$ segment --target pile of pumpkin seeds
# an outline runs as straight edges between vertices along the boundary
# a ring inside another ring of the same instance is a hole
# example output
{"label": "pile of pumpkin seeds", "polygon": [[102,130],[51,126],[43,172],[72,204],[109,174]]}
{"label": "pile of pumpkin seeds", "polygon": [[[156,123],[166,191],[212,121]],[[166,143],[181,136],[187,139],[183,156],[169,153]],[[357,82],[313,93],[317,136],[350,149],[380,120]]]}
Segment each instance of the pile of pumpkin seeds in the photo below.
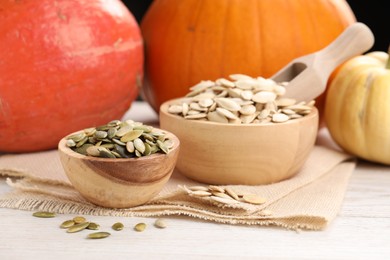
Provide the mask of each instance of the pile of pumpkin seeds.
{"label": "pile of pumpkin seeds", "polygon": [[163,153],[167,154],[174,144],[172,139],[167,138],[166,133],[151,126],[131,120],[122,121],[118,120],[114,120],[106,124],[96,127],[88,128],[70,135],[66,137],[66,145],[76,152],[84,155],[107,158],[130,158],[146,156],[156,153]]}
{"label": "pile of pumpkin seeds", "polygon": [[[81,216],[76,216],[71,219],[63,221],[59,226],[62,229],[66,229],[66,233],[73,233],[80,232],[84,230],[100,230],[100,225],[94,222],[88,221],[85,217]],[[89,239],[99,239],[108,237],[112,234],[110,232],[102,231],[96,231],[88,234],[87,237]],[[57,216],[54,212],[42,211],[38,211],[31,214],[35,217],[42,218],[53,218]],[[166,222],[164,218],[159,218],[154,221],[154,226],[161,229],[168,227]],[[142,222],[134,225],[133,229],[138,232],[142,232],[147,228],[147,224]],[[124,224],[120,222],[116,222],[110,227],[115,231],[120,231],[125,228]]]}
{"label": "pile of pumpkin seeds", "polygon": [[228,79],[221,78],[214,81],[208,80],[204,80],[191,87],[189,93],[177,103],[171,104],[168,108],[169,113],[178,115],[187,119],[209,121],[220,123],[245,124],[266,123],[282,123],[294,119],[300,118],[310,113],[315,103],[315,101],[297,103],[295,99],[282,97],[286,91],[287,82],[278,83],[271,79],[267,79],[262,77],[253,78],[249,76],[241,74],[231,74]]}

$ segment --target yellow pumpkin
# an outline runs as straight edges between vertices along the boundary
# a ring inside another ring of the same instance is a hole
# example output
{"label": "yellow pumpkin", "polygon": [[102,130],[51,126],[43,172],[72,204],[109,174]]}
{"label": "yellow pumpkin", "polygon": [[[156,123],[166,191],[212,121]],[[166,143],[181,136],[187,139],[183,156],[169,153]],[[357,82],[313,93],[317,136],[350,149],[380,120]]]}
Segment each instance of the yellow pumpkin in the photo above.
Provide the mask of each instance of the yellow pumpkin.
{"label": "yellow pumpkin", "polygon": [[328,90],[326,96],[324,118],[325,116],[325,123],[332,137],[337,144],[347,152],[365,160],[390,165],[390,66],[389,55],[385,52],[377,51],[354,57],[349,60],[338,68],[331,76],[328,82]]}

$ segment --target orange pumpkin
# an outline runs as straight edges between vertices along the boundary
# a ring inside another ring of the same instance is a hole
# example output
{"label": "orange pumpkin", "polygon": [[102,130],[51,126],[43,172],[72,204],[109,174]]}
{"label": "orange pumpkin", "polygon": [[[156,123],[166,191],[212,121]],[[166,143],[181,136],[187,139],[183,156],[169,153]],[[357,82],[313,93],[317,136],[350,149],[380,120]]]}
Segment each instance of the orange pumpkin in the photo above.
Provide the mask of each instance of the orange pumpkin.
{"label": "orange pumpkin", "polygon": [[114,119],[120,119],[128,109],[138,94],[137,82],[143,79],[143,42],[139,26],[133,16],[120,0],[68,0],[64,1],[42,0],[0,0],[0,151],[11,152],[29,152],[55,148],[62,137],[72,132],[85,128],[102,124]]}
{"label": "orange pumpkin", "polygon": [[[195,0],[178,1],[174,0],[155,0],[149,8],[141,23],[141,30],[144,38],[146,54],[145,66],[145,79],[141,94],[144,99],[157,111],[162,103],[170,99],[183,96],[189,92],[189,87],[203,80],[213,80],[234,73],[241,73],[253,76],[270,77],[294,58],[322,49],[332,41],[349,25],[356,21],[354,14],[345,0],[208,0],[203,1]],[[316,100],[321,112],[323,104],[322,96]]]}

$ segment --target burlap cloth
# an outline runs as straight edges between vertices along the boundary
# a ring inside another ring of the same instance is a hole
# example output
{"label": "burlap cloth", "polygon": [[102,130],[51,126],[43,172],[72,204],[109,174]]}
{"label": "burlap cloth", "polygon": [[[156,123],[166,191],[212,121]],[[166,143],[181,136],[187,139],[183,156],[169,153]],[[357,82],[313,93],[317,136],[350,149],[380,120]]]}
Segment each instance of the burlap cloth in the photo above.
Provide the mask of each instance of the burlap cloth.
{"label": "burlap cloth", "polygon": [[[92,204],[83,199],[72,186],[64,173],[56,150],[43,152],[22,154],[8,154],[0,156],[0,175],[4,176],[8,185],[12,187],[10,192],[0,195],[0,207],[27,210],[40,210],[53,211],[59,213],[95,215],[152,217],[174,215],[183,215],[221,223],[265,226],[272,225],[294,230],[302,229],[311,230],[323,230],[337,215],[341,207],[350,176],[354,170],[356,163],[355,158],[338,150],[331,141],[326,131],[321,131],[318,136],[317,143],[305,164],[298,174],[290,179],[270,185],[252,186],[233,185],[229,187],[240,193],[254,193],[266,198],[267,202],[261,205],[254,205],[246,203],[240,203],[232,207],[220,207],[203,200],[189,196],[179,186],[203,185],[188,179],[175,171],[169,181],[157,197],[145,205],[124,209],[103,208]],[[264,215],[265,210],[272,214],[268,216]]]}

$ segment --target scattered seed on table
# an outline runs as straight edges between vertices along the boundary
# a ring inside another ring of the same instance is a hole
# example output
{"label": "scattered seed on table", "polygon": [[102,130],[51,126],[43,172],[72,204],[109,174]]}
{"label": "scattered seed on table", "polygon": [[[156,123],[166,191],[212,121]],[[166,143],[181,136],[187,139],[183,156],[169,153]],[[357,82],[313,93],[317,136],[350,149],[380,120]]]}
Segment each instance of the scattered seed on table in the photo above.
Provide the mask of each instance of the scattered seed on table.
{"label": "scattered seed on table", "polygon": [[60,226],[60,228],[66,229],[76,224],[75,223],[73,220],[67,220],[63,222]]}
{"label": "scattered seed on table", "polygon": [[105,238],[111,235],[109,232],[96,232],[88,234],[87,238],[90,239],[100,239]]}
{"label": "scattered seed on table", "polygon": [[53,212],[41,211],[37,211],[39,212],[34,212],[33,215],[34,217],[45,218],[52,218],[56,216],[57,215]]}
{"label": "scattered seed on table", "polygon": [[158,228],[166,228],[167,226],[167,224],[165,220],[161,218],[159,218],[155,221],[154,225]]}
{"label": "scattered seed on table", "polygon": [[146,224],[144,223],[139,223],[135,225],[134,228],[135,231],[140,232],[144,231],[146,227]]}
{"label": "scattered seed on table", "polygon": [[118,231],[123,230],[124,226],[121,222],[117,222],[112,225],[112,229]]}
{"label": "scattered seed on table", "polygon": [[73,221],[77,224],[86,222],[86,218],[82,216],[77,216],[73,218]]}
{"label": "scattered seed on table", "polygon": [[88,222],[84,222],[82,223],[76,224],[72,226],[67,229],[67,233],[73,233],[81,231],[87,228],[90,223]]}
{"label": "scattered seed on table", "polygon": [[87,228],[87,229],[92,230],[98,230],[100,227],[100,225],[96,223],[92,222],[90,222]]}

